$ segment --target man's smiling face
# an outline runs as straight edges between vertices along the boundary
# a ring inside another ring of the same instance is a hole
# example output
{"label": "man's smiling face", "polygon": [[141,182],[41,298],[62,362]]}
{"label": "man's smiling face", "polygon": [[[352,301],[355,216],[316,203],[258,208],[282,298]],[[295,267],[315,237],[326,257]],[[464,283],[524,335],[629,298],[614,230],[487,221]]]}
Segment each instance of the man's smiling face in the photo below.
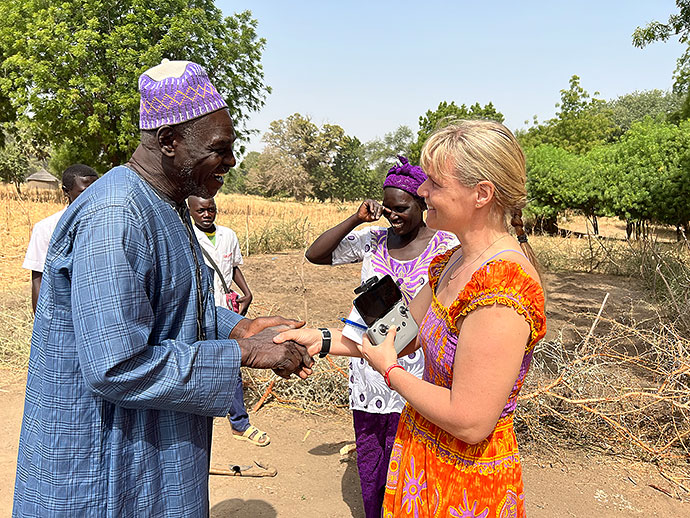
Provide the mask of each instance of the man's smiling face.
{"label": "man's smiling face", "polygon": [[204,116],[190,125],[175,129],[175,166],[179,171],[180,181],[184,183],[183,190],[186,196],[194,195],[204,198],[212,198],[222,186],[224,176],[236,163],[233,151],[233,146],[236,136],[229,114],[225,108]]}

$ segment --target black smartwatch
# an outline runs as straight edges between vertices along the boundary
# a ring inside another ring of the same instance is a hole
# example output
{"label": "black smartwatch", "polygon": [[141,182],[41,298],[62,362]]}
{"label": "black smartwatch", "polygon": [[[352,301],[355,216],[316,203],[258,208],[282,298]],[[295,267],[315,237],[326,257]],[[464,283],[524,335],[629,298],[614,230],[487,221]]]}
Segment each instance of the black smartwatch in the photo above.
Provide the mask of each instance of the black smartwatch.
{"label": "black smartwatch", "polygon": [[319,358],[323,358],[329,353],[331,345],[331,333],[329,329],[323,328],[319,328],[322,334],[322,343],[321,350],[319,354]]}

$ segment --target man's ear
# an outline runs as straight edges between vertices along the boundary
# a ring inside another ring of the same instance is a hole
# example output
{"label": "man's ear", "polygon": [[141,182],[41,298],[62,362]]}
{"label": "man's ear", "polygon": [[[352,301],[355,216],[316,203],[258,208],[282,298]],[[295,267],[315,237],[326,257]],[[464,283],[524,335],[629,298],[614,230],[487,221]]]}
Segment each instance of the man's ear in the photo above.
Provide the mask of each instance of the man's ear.
{"label": "man's ear", "polygon": [[476,208],[480,208],[485,206],[494,198],[495,187],[493,183],[489,181],[484,180],[479,182],[475,187],[476,191]]}
{"label": "man's ear", "polygon": [[157,129],[156,135],[157,141],[162,154],[169,157],[174,157],[175,153],[175,137],[173,127],[165,125]]}

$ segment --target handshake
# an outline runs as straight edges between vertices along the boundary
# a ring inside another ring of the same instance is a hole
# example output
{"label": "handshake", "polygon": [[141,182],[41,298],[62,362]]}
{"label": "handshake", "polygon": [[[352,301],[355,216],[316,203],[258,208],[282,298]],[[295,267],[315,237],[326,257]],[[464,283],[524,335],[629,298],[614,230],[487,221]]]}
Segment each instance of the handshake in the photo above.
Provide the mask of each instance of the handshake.
{"label": "handshake", "polygon": [[260,369],[271,369],[277,374],[284,378],[288,378],[294,373],[304,380],[312,373],[311,368],[314,362],[312,358],[318,351],[292,340],[279,341],[282,343],[275,343],[274,338],[282,332],[291,329],[296,329],[303,326],[304,322],[273,316],[275,317],[260,317],[253,319],[243,319],[236,325],[229,338],[235,339],[239,345],[241,352],[241,365],[248,367]]}

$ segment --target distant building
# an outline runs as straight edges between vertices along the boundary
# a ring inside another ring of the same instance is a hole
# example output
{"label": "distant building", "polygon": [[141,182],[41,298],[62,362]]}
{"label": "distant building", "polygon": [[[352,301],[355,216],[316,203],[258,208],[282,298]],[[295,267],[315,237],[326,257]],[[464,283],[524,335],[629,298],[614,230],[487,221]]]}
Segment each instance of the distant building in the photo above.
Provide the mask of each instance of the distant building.
{"label": "distant building", "polygon": [[54,176],[42,168],[25,179],[25,189],[48,190],[58,190],[60,187],[60,181]]}

